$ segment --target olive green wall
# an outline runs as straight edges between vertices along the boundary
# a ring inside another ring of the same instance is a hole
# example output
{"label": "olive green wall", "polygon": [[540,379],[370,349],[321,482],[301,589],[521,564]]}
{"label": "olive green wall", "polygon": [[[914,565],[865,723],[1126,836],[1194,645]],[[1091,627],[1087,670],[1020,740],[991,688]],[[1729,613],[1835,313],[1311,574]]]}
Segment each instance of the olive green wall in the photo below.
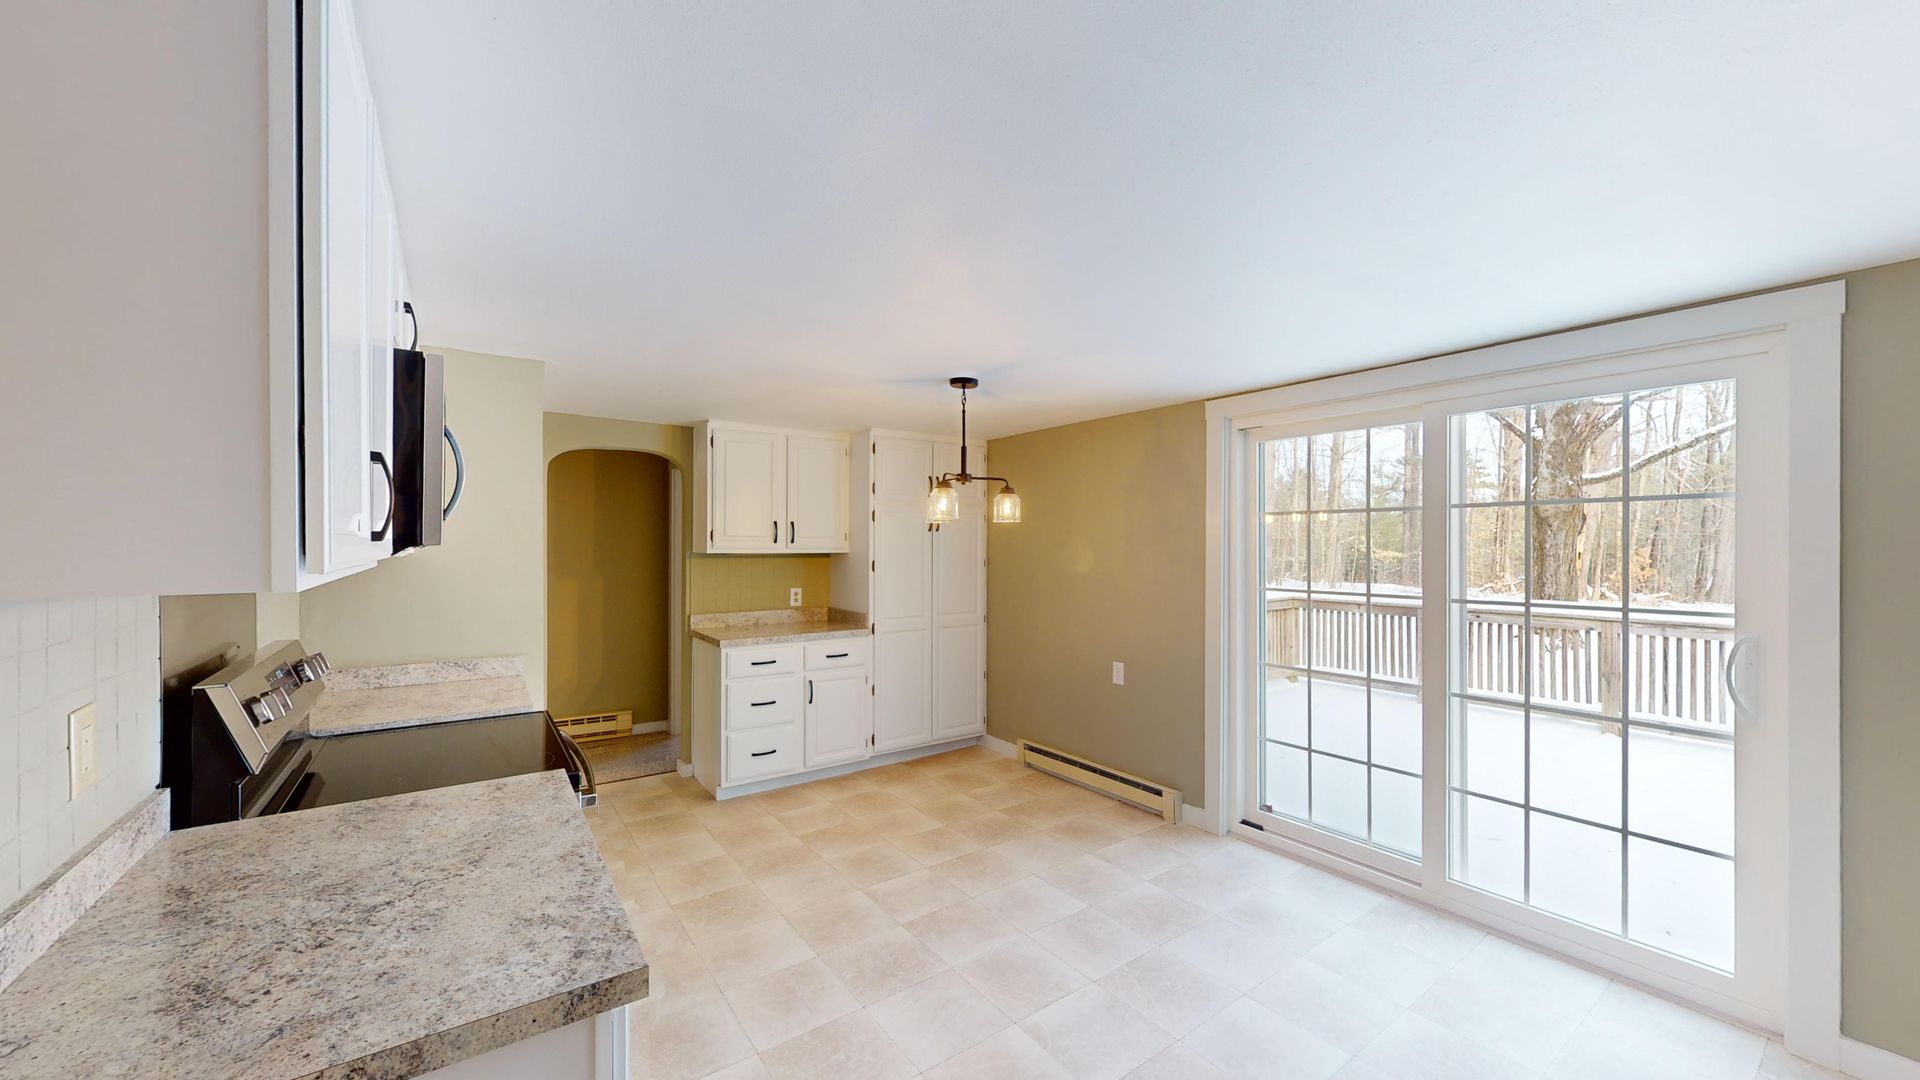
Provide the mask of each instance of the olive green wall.
{"label": "olive green wall", "polygon": [[547,467],[547,675],[549,708],[559,717],[628,709],[638,724],[669,720],[669,578],[670,464],[657,455],[627,451],[585,450],[558,455]]}
{"label": "olive green wall", "polygon": [[[1020,491],[1024,522],[988,526],[988,732],[1003,739],[1031,738],[1179,788],[1188,803],[1203,803],[1204,404],[1197,402],[990,440],[987,460]],[[1111,662],[1126,663],[1125,686],[1111,684]]]}
{"label": "olive green wall", "polygon": [[1920,845],[1913,833],[1920,816],[1920,713],[1913,674],[1916,640],[1913,613],[1920,610],[1920,582],[1911,545],[1920,532],[1920,499],[1915,499],[1916,463],[1920,460],[1920,260],[1848,274],[1847,312],[1843,325],[1842,397],[1841,580],[1843,970],[1843,1030],[1848,1036],[1920,1060]]}
{"label": "olive green wall", "polygon": [[491,655],[521,656],[534,705],[545,706],[545,460],[542,454],[544,365],[530,360],[446,351],[445,390],[449,423],[459,436],[468,468],[461,506],[445,524],[442,546],[424,549],[300,594],[300,635],[307,647],[325,651],[333,666],[381,665]]}
{"label": "olive green wall", "polygon": [[[1200,801],[1204,470],[1201,402],[993,440],[988,449],[996,471],[1015,480],[1028,510],[1024,524],[989,529],[989,732],[1046,741],[1182,787],[1191,803]],[[1920,532],[1920,500],[1912,497],[1920,446],[1920,260],[1849,273],[1843,345],[1841,636],[1842,714],[1843,1032],[1850,1037],[1920,1061],[1920,917],[1920,846],[1911,835],[1920,815],[1920,712],[1911,675],[1920,584],[1909,545]],[[1127,662],[1128,686],[1110,685],[1110,661]]]}
{"label": "olive green wall", "polygon": [[791,587],[801,587],[803,606],[820,606],[829,603],[829,555],[694,555],[689,580],[689,614],[702,614],[789,608]]}

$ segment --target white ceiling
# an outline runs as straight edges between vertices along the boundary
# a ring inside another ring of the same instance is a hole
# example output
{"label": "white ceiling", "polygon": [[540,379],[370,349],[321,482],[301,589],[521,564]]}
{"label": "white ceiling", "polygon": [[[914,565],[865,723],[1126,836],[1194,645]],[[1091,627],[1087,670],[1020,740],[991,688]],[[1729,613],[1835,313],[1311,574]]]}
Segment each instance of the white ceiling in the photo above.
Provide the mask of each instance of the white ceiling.
{"label": "white ceiling", "polygon": [[850,429],[870,425],[943,431],[956,423],[949,374],[977,374],[976,429],[993,436],[1460,348],[1920,255],[1920,6],[1903,0],[1592,0],[1588,2],[900,2],[357,0],[417,301],[430,343],[548,360],[548,408],[679,423],[710,417]]}

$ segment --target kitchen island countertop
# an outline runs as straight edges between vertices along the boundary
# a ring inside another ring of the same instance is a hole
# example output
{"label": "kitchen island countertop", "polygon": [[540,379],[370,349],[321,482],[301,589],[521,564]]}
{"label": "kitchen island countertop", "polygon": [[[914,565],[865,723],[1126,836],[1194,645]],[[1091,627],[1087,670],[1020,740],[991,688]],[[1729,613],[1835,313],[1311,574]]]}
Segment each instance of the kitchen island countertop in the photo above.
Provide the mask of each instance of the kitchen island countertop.
{"label": "kitchen island countertop", "polygon": [[181,831],[166,836],[0,995],[0,1077],[406,1079],[599,1014],[647,995],[649,969],[564,772],[550,771]]}

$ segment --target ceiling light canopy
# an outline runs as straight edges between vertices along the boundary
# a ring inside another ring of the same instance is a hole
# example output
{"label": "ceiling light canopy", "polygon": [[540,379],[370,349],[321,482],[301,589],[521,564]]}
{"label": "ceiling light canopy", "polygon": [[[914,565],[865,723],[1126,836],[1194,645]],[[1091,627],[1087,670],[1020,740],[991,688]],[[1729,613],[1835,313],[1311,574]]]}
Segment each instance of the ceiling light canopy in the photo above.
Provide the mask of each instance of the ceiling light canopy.
{"label": "ceiling light canopy", "polygon": [[967,391],[979,385],[978,379],[970,377],[955,377],[948,380],[951,386],[961,391],[961,421],[960,472],[943,474],[929,490],[927,517],[930,526],[958,522],[960,515],[959,494],[955,485],[965,486],[977,480],[999,482],[1003,487],[991,500],[990,520],[995,523],[1017,523],[1022,520],[1020,498],[1006,479],[993,476],[974,476],[968,472],[967,417]]}

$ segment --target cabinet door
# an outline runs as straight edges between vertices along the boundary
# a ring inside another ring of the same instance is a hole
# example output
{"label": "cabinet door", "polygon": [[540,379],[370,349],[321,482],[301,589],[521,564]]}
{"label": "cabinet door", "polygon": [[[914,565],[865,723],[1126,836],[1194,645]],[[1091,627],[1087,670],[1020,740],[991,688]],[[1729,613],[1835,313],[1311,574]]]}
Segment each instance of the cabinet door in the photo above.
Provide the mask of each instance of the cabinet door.
{"label": "cabinet door", "polygon": [[318,294],[308,293],[308,311],[319,331],[306,339],[305,567],[309,572],[326,573],[368,565],[392,549],[390,543],[374,541],[377,465],[372,461],[378,424],[377,363],[385,358],[386,333],[371,338],[374,327],[386,325],[370,309],[381,303],[373,280],[375,141],[371,100],[346,0],[331,0],[325,5],[320,68],[318,171],[308,177],[318,185],[317,220],[309,219],[309,234],[319,238]]}
{"label": "cabinet door", "polygon": [[873,440],[873,497],[877,500],[926,500],[933,473],[932,446],[928,440],[894,436],[875,436]]}
{"label": "cabinet door", "polygon": [[933,612],[934,636],[933,702],[935,737],[946,738],[980,733],[984,725],[984,700],[982,680],[984,657],[984,582],[985,518],[983,501],[974,493],[960,499],[961,520],[940,526],[933,534]]}
{"label": "cabinet door", "polygon": [[848,550],[848,477],[847,444],[843,437],[794,435],[786,437],[787,548],[796,552],[843,552]]}
{"label": "cabinet door", "polygon": [[804,767],[810,769],[864,758],[869,755],[873,698],[869,692],[868,680],[864,669],[850,669],[807,675],[807,702],[805,712],[805,744]]}
{"label": "cabinet door", "polygon": [[984,645],[984,625],[976,623],[969,625],[939,627],[935,632],[933,715],[935,738],[945,739],[977,734],[984,730],[984,710],[982,668]]}
{"label": "cabinet door", "polygon": [[923,745],[932,740],[933,727],[929,704],[929,680],[930,638],[928,629],[876,632],[873,641],[873,753],[882,753]]}
{"label": "cabinet door", "polygon": [[916,501],[875,506],[872,518],[873,541],[871,619],[877,631],[924,629],[929,627],[930,601],[929,577],[933,536],[925,520],[924,506]]}
{"label": "cabinet door", "polygon": [[738,552],[782,550],[785,546],[785,437],[762,431],[714,428],[710,456],[710,550]]}
{"label": "cabinet door", "polygon": [[370,119],[370,204],[367,277],[366,348],[367,437],[370,456],[377,454],[384,467],[372,473],[369,500],[373,531],[385,544],[379,555],[390,554],[391,541],[385,539],[391,527],[394,506],[391,469],[393,464],[393,382],[392,345],[398,312],[397,226],[377,116]]}

